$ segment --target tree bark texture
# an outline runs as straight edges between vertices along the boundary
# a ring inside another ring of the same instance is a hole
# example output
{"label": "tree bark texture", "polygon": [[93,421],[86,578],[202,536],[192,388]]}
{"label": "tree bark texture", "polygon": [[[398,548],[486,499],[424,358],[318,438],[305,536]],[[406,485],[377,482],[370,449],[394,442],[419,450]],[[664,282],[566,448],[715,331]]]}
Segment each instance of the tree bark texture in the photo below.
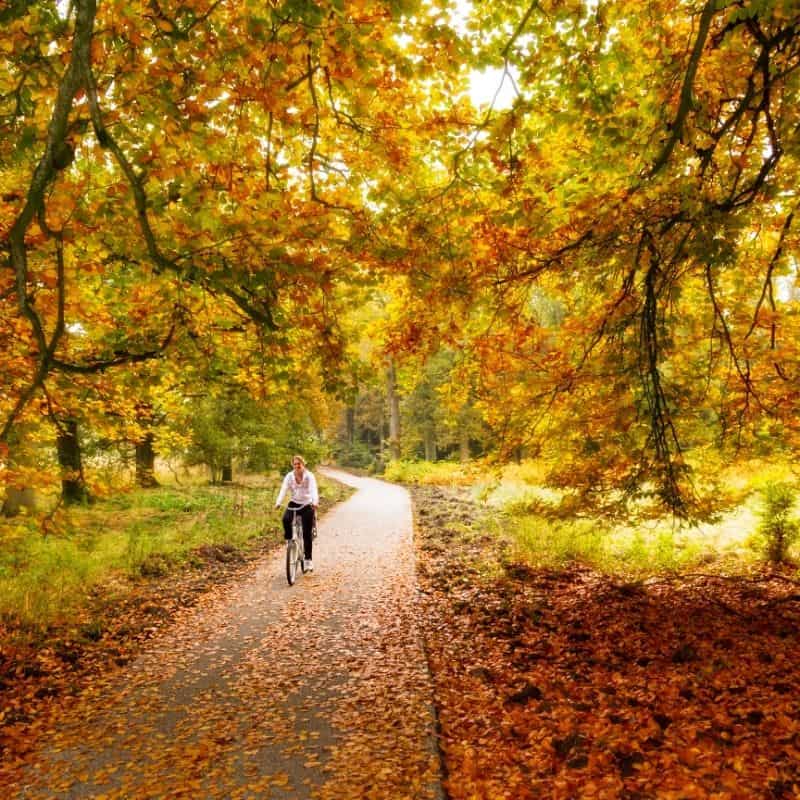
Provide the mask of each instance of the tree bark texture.
{"label": "tree bark texture", "polygon": [[58,461],[62,471],[62,498],[65,504],[76,504],[88,502],[89,494],[85,484],[83,472],[77,420],[73,419],[60,420],[57,442]]}

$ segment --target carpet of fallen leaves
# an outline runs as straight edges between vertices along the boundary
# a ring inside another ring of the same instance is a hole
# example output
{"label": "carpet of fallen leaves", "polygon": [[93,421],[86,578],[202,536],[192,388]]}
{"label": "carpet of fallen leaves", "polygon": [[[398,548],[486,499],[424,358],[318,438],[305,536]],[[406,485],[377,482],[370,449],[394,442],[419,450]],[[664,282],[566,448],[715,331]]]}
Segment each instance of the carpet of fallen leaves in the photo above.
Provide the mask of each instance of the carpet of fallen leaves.
{"label": "carpet of fallen leaves", "polygon": [[[425,641],[434,677],[448,796],[453,800],[611,798],[623,800],[733,798],[800,798],[800,596],[797,583],[787,574],[768,573],[728,576],[713,573],[664,576],[633,582],[574,567],[563,572],[539,571],[514,563],[497,539],[480,533],[480,509],[457,494],[434,488],[415,489],[418,563],[425,608]],[[499,575],[488,566],[502,564]]]}
{"label": "carpet of fallen leaves", "polygon": [[[203,595],[239,580],[251,570],[254,563],[284,546],[277,522],[274,527],[242,549],[226,544],[207,544],[196,549],[187,563],[167,574],[132,580],[111,575],[106,583],[92,590],[77,617],[39,631],[23,630],[0,620],[0,780],[19,756],[32,750],[39,736],[64,709],[87,688],[133,661],[153,637],[172,624],[179,610],[194,607]],[[326,513],[334,504],[324,496],[321,500],[321,514]]]}

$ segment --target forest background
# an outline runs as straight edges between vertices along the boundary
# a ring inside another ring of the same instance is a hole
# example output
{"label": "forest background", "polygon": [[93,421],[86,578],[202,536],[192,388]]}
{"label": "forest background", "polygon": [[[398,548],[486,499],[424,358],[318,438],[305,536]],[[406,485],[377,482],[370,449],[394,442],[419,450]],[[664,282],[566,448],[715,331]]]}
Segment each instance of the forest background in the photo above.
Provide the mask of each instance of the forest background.
{"label": "forest background", "polygon": [[792,507],[799,371],[797,231],[799,10],[791,0],[679,2],[400,2],[63,1],[7,0],[0,5],[0,482],[4,490],[3,579],[35,561],[42,538],[76,536],[72,506],[110,498],[202,464],[216,484],[252,472],[278,475],[294,451],[402,478],[442,476],[547,525],[606,533],[652,521],[713,524],[726,513],[752,516],[754,490],[770,485],[773,518]]}

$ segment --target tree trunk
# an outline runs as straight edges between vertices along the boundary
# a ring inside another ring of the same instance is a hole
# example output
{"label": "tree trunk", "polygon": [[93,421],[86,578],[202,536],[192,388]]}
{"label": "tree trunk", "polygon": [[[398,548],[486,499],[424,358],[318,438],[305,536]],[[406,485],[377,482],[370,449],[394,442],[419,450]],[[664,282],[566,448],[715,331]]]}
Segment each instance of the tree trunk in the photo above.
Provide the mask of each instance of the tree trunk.
{"label": "tree trunk", "polygon": [[229,483],[233,481],[232,472],[232,462],[230,457],[226,457],[226,458],[222,465],[221,478],[221,483]]}
{"label": "tree trunk", "polygon": [[149,431],[142,440],[136,443],[135,448],[136,470],[136,485],[143,488],[153,488],[159,485],[155,477],[154,470],[155,452],[153,446],[154,435]]}
{"label": "tree trunk", "polygon": [[2,515],[6,517],[12,517],[17,515],[22,508],[26,508],[30,514],[36,510],[37,500],[35,490],[29,487],[18,488],[14,487],[7,487],[5,496],[2,507]]}
{"label": "tree trunk", "polygon": [[[32,440],[33,428],[23,423],[14,428],[8,440],[9,449],[7,459],[8,466],[12,472],[17,468],[26,467],[35,467],[36,461],[34,453],[26,443]],[[5,495],[0,512],[4,517],[12,517],[17,515],[23,507],[33,514],[37,506],[37,494],[34,488],[21,485],[7,485]]]}
{"label": "tree trunk", "polygon": [[461,463],[470,461],[470,450],[469,431],[466,425],[462,425],[460,433],[459,446],[460,459]]}
{"label": "tree trunk", "polygon": [[389,441],[390,455],[392,459],[398,460],[401,454],[400,441],[401,432],[400,423],[400,405],[399,398],[396,387],[396,375],[394,362],[390,360],[387,375],[387,397],[389,408]]}
{"label": "tree trunk", "polygon": [[57,445],[58,459],[62,474],[62,498],[65,504],[80,504],[88,502],[90,498],[85,483],[82,467],[80,445],[78,437],[78,424],[76,419],[68,419],[60,421],[57,437]]}
{"label": "tree trunk", "polygon": [[437,451],[435,431],[429,428],[424,431],[424,439],[425,459],[428,461],[435,461],[437,458]]}
{"label": "tree trunk", "polygon": [[355,441],[355,413],[356,411],[355,406],[349,406],[346,410],[346,438],[348,445],[352,446]]}

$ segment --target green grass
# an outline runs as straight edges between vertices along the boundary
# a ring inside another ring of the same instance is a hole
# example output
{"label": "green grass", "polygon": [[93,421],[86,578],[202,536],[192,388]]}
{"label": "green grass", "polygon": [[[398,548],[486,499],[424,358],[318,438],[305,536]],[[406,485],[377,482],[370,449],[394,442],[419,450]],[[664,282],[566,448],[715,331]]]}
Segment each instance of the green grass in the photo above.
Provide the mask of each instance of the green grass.
{"label": "green grass", "polygon": [[[492,469],[444,463],[394,462],[387,476],[408,482],[469,486],[472,496],[488,509],[503,512],[494,516],[502,527],[502,538],[510,544],[512,558],[530,565],[557,568],[576,563],[587,565],[605,572],[643,575],[677,571],[717,561],[748,568],[759,557],[752,547],[753,535],[759,524],[763,487],[777,480],[795,481],[789,464],[757,461],[734,465],[719,464],[716,477],[727,498],[735,498],[731,508],[715,522],[682,528],[671,518],[628,524],[614,524],[600,518],[555,519],[563,493],[546,486],[546,465],[533,460]],[[789,554],[800,559],[799,542]]]}
{"label": "green grass", "polygon": [[555,521],[531,514],[517,518],[513,527],[508,524],[514,558],[536,567],[562,568],[572,564],[586,565],[606,573],[641,575],[679,571],[708,559],[711,555],[699,538],[690,531],[681,531],[661,525],[631,529],[609,527],[593,520]]}
{"label": "green grass", "polygon": [[[70,510],[61,518],[58,532],[44,535],[31,519],[22,518],[0,523],[0,618],[23,627],[41,629],[74,616],[84,607],[93,588],[108,594],[127,591],[132,580],[162,575],[196,558],[197,549],[209,545],[244,548],[262,536],[281,542],[279,515],[272,510],[279,482],[267,485],[263,481],[258,485],[166,487],[122,493],[88,506]],[[321,477],[320,488],[324,502],[338,502],[349,490]]]}
{"label": "green grass", "polygon": [[[760,493],[753,493],[740,505],[721,517],[718,522],[680,528],[671,518],[632,525],[612,525],[600,519],[555,520],[524,512],[508,520],[504,525],[516,558],[531,565],[555,568],[577,563],[586,565],[607,573],[645,575],[686,570],[701,564],[723,563],[730,568],[748,568],[762,556],[753,545],[754,533],[757,528],[761,501]],[[800,545],[796,543],[789,554],[796,561],[800,555]],[[517,508],[512,500],[508,505],[518,511],[525,508],[523,502]]]}
{"label": "green grass", "polygon": [[429,485],[461,486],[472,485],[476,479],[475,469],[468,464],[444,461],[438,462],[416,461],[399,460],[390,462],[386,465],[383,476],[386,480],[412,484]]}
{"label": "green grass", "polygon": [[531,515],[514,518],[513,527],[509,526],[515,559],[523,561],[537,567],[563,567],[574,562],[593,563],[602,555],[602,538],[597,529],[590,525],[581,523],[552,523],[543,518]]}
{"label": "green grass", "polygon": [[[671,517],[628,524],[614,524],[598,517],[556,519],[564,493],[546,486],[547,465],[540,461],[528,460],[518,463],[492,467],[475,462],[468,464],[395,461],[387,466],[385,478],[407,483],[465,487],[490,512],[488,529],[492,536],[507,543],[511,559],[538,567],[561,568],[571,564],[583,564],[605,572],[640,576],[688,569],[700,564],[722,563],[727,568],[748,568],[764,554],[758,551],[759,540],[756,536],[762,511],[764,488],[776,482],[796,485],[797,480],[791,465],[785,462],[752,460],[746,463],[728,464],[720,459],[705,464],[705,473],[713,476],[715,483],[706,487],[706,491],[720,491],[720,497],[729,509],[715,522],[690,527],[680,526]],[[788,554],[794,561],[800,560],[800,542],[796,542]]]}

